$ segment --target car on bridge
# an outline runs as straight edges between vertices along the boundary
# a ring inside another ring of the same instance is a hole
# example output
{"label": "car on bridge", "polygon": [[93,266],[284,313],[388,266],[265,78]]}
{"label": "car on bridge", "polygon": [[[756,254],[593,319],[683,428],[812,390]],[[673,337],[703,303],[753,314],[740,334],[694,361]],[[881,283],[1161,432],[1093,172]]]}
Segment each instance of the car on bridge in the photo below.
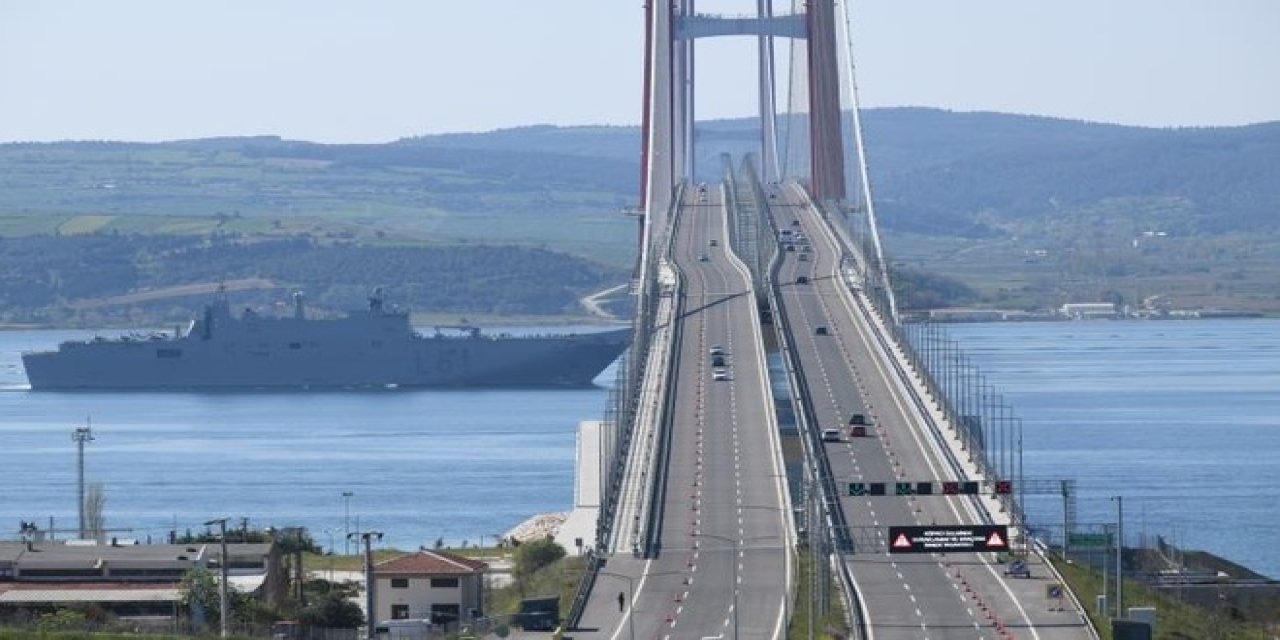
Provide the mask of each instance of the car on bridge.
{"label": "car on bridge", "polygon": [[700,254],[698,258],[698,261],[703,262],[707,262],[709,259],[707,255],[705,254]]}
{"label": "car on bridge", "polygon": [[725,355],[725,351],[723,345],[715,344],[710,347],[709,351],[709,355],[715,356],[720,355]]}
{"label": "car on bridge", "polygon": [[805,261],[805,262],[809,261],[809,255],[806,253],[801,253],[799,257],[800,262],[801,261]]}
{"label": "car on bridge", "polygon": [[718,245],[718,240],[713,238],[709,240],[709,246],[712,247],[717,247]]}
{"label": "car on bridge", "polygon": [[806,275],[801,275],[796,278],[796,284],[809,284],[809,279]]}
{"label": "car on bridge", "polygon": [[827,327],[819,325],[815,329],[815,334],[820,336],[824,336],[829,335],[829,331]]}
{"label": "car on bridge", "polygon": [[727,371],[724,369],[714,369],[712,375],[713,381],[725,381],[729,380]]}
{"label": "car on bridge", "polygon": [[712,357],[711,363],[713,367],[722,367],[726,366],[725,356],[721,355],[716,355]]}
{"label": "car on bridge", "polygon": [[826,442],[839,442],[843,440],[841,430],[837,428],[827,428],[822,430],[822,440]]}

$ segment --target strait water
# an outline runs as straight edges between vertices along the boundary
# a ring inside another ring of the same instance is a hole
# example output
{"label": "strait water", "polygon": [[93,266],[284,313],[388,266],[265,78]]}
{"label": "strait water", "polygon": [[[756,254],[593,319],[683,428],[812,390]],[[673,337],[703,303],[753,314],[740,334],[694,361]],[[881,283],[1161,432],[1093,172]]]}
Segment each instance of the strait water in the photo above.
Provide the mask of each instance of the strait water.
{"label": "strait water", "polygon": [[[1209,550],[1271,577],[1280,577],[1280,546],[1269,544],[1280,530],[1280,320],[1106,321],[1055,323],[949,325],[949,331],[1024,420],[1024,465],[1027,478],[1078,480],[1078,523],[1115,523],[1117,506],[1110,496],[1123,496],[1126,544],[1137,544],[1141,533],[1158,534],[1180,546]],[[1026,500],[1034,519],[1051,525],[1061,521],[1061,499],[1053,495]]]}
{"label": "strait water", "polygon": [[[87,478],[105,487],[107,526],[133,528],[117,536],[162,540],[172,528],[182,532],[214,517],[248,518],[253,526],[308,526],[321,544],[341,546],[349,490],[350,526],[384,531],[386,544],[409,549],[441,539],[473,542],[505,531],[533,513],[571,509],[576,421],[601,417],[607,389],[532,391],[417,391],[266,393],[34,393],[26,390],[19,352],[52,347],[62,339],[87,337],[86,332],[24,331],[0,333],[0,538],[13,538],[22,519],[69,528],[75,526],[76,459],[70,433],[90,416],[96,440],[86,447]],[[1031,478],[1078,480],[1080,523],[1115,522],[1113,495],[1124,495],[1127,540],[1146,530],[1188,547],[1208,549],[1271,576],[1280,576],[1280,548],[1269,543],[1280,527],[1280,320],[1206,320],[1179,322],[1109,322],[951,325],[950,331],[1024,419],[1025,474]],[[1051,525],[1059,520],[1060,500],[1047,496],[1028,499],[1035,518]],[[596,380],[611,383],[612,369]]]}
{"label": "strait water", "polygon": [[[535,513],[566,510],[572,506],[576,422],[601,417],[608,393],[604,387],[560,390],[414,390],[206,393],[30,392],[19,360],[21,351],[52,348],[61,340],[90,338],[93,333],[62,331],[0,331],[0,538],[15,538],[21,519],[68,529],[76,528],[76,452],[70,433],[91,417],[95,440],[86,446],[86,478],[105,486],[107,526],[133,528],[113,535],[163,541],[170,531],[203,530],[202,522],[218,517],[248,518],[251,526],[307,526],[321,545],[342,547],[345,528],[384,531],[384,543],[404,549],[446,541],[488,542]],[[596,380],[603,385],[614,381],[612,366]]]}

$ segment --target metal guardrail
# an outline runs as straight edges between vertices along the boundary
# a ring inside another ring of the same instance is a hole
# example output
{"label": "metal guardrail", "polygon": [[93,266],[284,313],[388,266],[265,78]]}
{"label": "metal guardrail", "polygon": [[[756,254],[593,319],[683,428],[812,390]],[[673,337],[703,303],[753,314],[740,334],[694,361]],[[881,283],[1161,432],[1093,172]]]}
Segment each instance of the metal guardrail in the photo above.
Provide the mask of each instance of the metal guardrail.
{"label": "metal guardrail", "polygon": [[604,558],[592,549],[586,552],[586,563],[582,577],[579,581],[565,622],[567,628],[577,628],[585,611],[586,605],[597,578],[599,569],[603,566]]}
{"label": "metal guardrail", "polygon": [[[661,508],[664,503],[667,490],[667,472],[670,456],[669,443],[674,422],[675,404],[674,382],[668,379],[663,387],[662,413],[659,419],[652,476],[651,492],[645,536],[644,557],[649,558],[656,556],[661,543],[659,534],[665,517],[665,509]],[[669,350],[667,356],[667,369],[668,375],[678,370],[680,363],[680,343],[682,332],[682,318],[685,311],[683,295],[683,278],[672,262],[676,275],[676,281],[670,331]]]}
{"label": "metal guardrail", "polygon": [[[659,536],[664,515],[661,506],[666,495],[667,479],[666,471],[669,458],[668,443],[673,422],[675,395],[673,381],[668,377],[663,386],[661,412],[657,419],[657,436],[650,476],[651,483],[644,536],[644,557],[653,557],[657,552],[660,542]],[[677,191],[663,244],[662,260],[669,264],[674,276],[671,294],[673,306],[670,312],[665,370],[669,377],[679,366],[681,329],[684,312],[684,279],[674,259],[675,240],[680,222],[679,213],[685,185],[681,184]]]}

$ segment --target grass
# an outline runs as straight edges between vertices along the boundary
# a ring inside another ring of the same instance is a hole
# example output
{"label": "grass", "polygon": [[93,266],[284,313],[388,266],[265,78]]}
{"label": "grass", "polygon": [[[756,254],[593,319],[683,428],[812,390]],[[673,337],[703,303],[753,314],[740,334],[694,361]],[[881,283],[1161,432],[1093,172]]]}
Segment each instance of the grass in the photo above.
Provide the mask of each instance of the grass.
{"label": "grass", "polygon": [[[811,608],[811,595],[810,556],[806,547],[801,546],[795,557],[796,576],[794,609],[791,613],[787,635],[788,640],[804,640],[810,637],[808,633]],[[843,603],[834,580],[829,579],[826,589],[828,600],[825,607],[825,614],[815,611],[813,620],[814,638],[825,639],[850,637],[845,621],[846,619]]]}
{"label": "grass", "polygon": [[[1124,607],[1154,607],[1157,612],[1155,640],[1265,640],[1275,637],[1275,629],[1268,630],[1266,625],[1233,619],[1222,608],[1208,609],[1189,604],[1133,580],[1124,580]],[[1103,591],[1102,573],[1088,565],[1077,563],[1065,564],[1054,558],[1054,564],[1085,608],[1091,621],[1103,640],[1113,640],[1107,618],[1093,611],[1093,604]]]}
{"label": "grass", "polygon": [[521,599],[528,597],[558,595],[560,599],[560,619],[566,618],[585,567],[585,559],[580,556],[566,556],[530,576],[522,590],[520,585],[514,584],[502,587],[489,589],[486,593],[485,610],[489,615],[502,618],[518,612]]}

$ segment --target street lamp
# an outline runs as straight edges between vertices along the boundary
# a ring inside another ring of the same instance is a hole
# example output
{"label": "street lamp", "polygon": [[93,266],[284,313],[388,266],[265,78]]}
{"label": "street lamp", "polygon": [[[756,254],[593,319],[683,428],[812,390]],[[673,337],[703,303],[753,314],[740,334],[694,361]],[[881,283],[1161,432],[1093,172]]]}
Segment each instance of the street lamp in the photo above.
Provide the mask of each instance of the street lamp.
{"label": "street lamp", "polygon": [[[634,631],[634,617],[631,609],[634,602],[634,580],[631,576],[600,570],[596,574],[622,579],[626,581],[628,590],[625,602],[626,606],[625,610],[628,624],[629,636],[629,640],[634,640],[635,636]],[[620,603],[620,612],[622,609],[622,603]],[[735,634],[736,632],[736,622],[735,624]]]}
{"label": "street lamp", "polygon": [[72,435],[72,440],[76,443],[78,452],[78,492],[79,538],[84,540],[87,536],[85,498],[85,470],[84,459],[85,443],[95,440],[89,425],[75,429]]}
{"label": "street lamp", "polygon": [[225,517],[204,522],[204,526],[219,525],[220,531],[220,554],[219,561],[220,573],[219,592],[220,614],[220,637],[225,638],[229,636],[229,596],[228,591],[229,563],[226,532],[226,524],[229,519]]}
{"label": "street lamp", "polygon": [[1111,496],[1111,500],[1115,501],[1117,506],[1116,575],[1116,617],[1119,618],[1123,617],[1123,497],[1119,495]]}
{"label": "street lamp", "polygon": [[340,493],[344,500],[344,538],[346,541],[344,545],[344,555],[350,555],[350,541],[351,537],[350,516],[350,500],[354,493],[348,490]]}

